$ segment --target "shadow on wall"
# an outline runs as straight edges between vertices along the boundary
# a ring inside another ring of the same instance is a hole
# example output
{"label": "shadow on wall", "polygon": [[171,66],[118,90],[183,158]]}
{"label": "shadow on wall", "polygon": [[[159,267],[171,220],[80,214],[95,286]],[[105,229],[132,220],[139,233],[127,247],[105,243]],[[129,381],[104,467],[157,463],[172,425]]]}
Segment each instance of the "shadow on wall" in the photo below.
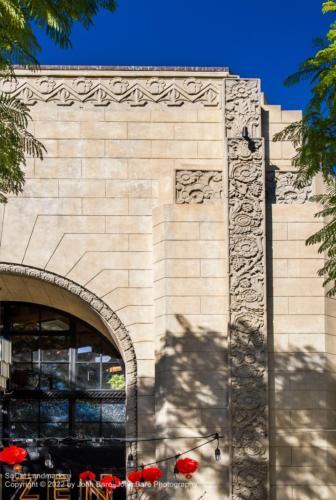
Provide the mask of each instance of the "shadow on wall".
{"label": "shadow on wall", "polygon": [[[196,445],[200,442],[187,436],[210,435],[217,431],[224,435],[221,445],[222,462],[215,462],[214,455],[215,443],[211,443],[189,454],[200,461],[200,469],[192,481],[197,483],[197,487],[190,490],[171,491],[167,489],[159,492],[156,499],[229,499],[229,457],[228,354],[227,337],[221,332],[202,326],[194,326],[183,315],[176,315],[176,330],[166,331],[164,346],[156,368],[156,387],[157,435],[186,436],[185,439],[165,442],[157,447],[157,459],[176,454]],[[336,385],[336,375],[331,368],[326,354],[317,352],[310,346],[308,340],[303,353],[270,353],[269,366],[270,430],[271,447],[270,458],[271,500],[336,499],[336,398],[334,389]],[[250,489],[241,484],[239,500],[250,500]],[[255,333],[245,326],[245,343],[254,342]],[[169,471],[165,479],[173,480],[173,460],[164,469]],[[272,330],[270,321],[269,336],[272,345]],[[251,465],[253,460],[253,448],[251,454]],[[256,366],[254,361],[253,368],[262,368]]]}
{"label": "shadow on wall", "polygon": [[336,376],[329,364],[326,354],[317,352],[307,343],[304,353],[278,353],[270,358],[270,374],[269,378],[270,394],[270,431],[271,441],[270,458],[272,487],[271,492],[271,500],[291,500],[322,499],[335,500],[336,494]]}
{"label": "shadow on wall", "polygon": [[[310,333],[306,335],[306,343],[300,348],[293,348],[291,352],[282,352],[281,347],[275,352],[273,324],[273,298],[272,205],[267,206],[268,223],[267,228],[268,321],[269,367],[270,443],[270,460],[271,500],[336,500],[336,355],[318,352],[309,340]],[[291,331],[288,336],[295,335],[295,331]]]}
{"label": "shadow on wall", "polygon": [[[222,457],[221,462],[216,462],[215,455],[216,441],[201,447],[187,455],[200,461],[200,468],[191,481],[198,486],[188,489],[164,490],[156,497],[162,499],[224,499],[228,498],[228,361],[226,334],[204,326],[194,326],[184,315],[175,315],[176,325],[172,331],[166,331],[161,346],[161,353],[156,362],[156,434],[174,437],[183,437],[183,439],[167,441],[157,446],[156,455],[158,459],[173,455],[203,443],[204,439],[194,439],[193,436],[207,436],[217,432],[225,436],[220,442]],[[173,467],[174,461],[171,461],[162,468],[168,471],[165,479],[174,480]]]}
{"label": "shadow on wall", "polygon": [[[195,451],[195,455],[201,462],[200,470],[195,479],[198,483],[198,489],[181,493],[165,491],[157,498],[164,499],[185,499],[196,500],[200,499],[225,500],[230,498],[230,482],[229,469],[230,465],[229,446],[230,440],[236,444],[236,465],[240,456],[248,457],[248,463],[243,464],[244,473],[240,474],[239,464],[235,470],[236,484],[235,493],[237,500],[251,500],[251,498],[266,499],[264,485],[265,462],[259,460],[264,456],[264,440],[260,432],[264,428],[250,423],[254,421],[258,422],[262,415],[266,402],[264,380],[266,350],[261,341],[257,325],[254,329],[249,325],[241,321],[235,328],[231,327],[231,349],[235,349],[235,370],[233,374],[239,375],[240,392],[229,410],[229,357],[228,338],[226,334],[204,326],[193,326],[187,318],[181,315],[176,315],[176,329],[166,332],[162,354],[157,363],[156,383],[157,387],[156,407],[159,426],[158,434],[176,436],[209,435],[217,431],[225,436],[221,444],[223,457],[221,462],[216,462],[214,458],[215,443]],[[179,450],[177,441],[165,443],[159,450],[158,458],[176,454]],[[235,434],[230,438],[229,413],[240,424],[235,426]],[[195,440],[187,440],[183,441],[184,449],[196,446]],[[257,393],[255,400],[251,400],[252,393]],[[233,379],[233,383],[238,384],[238,379]],[[258,469],[255,474],[254,465]]]}

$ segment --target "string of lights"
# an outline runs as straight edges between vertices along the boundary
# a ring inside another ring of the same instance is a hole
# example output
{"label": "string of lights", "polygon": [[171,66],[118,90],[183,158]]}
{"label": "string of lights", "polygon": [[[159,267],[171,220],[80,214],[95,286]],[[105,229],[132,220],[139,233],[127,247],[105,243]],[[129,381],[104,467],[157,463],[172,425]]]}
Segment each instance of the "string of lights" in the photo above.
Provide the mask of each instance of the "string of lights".
{"label": "string of lights", "polygon": [[143,465],[142,463],[141,467],[146,467],[157,464],[172,460],[174,459],[175,460],[182,456],[187,454],[190,452],[200,448],[216,440],[217,442],[217,447],[215,451],[215,457],[216,461],[220,460],[221,456],[219,448],[219,441],[220,437],[224,437],[217,434],[216,434],[209,440],[199,445],[184,451],[181,453],[175,454],[153,462]]}
{"label": "string of lights", "polygon": [[67,445],[72,444],[74,445],[82,443],[102,444],[105,442],[116,442],[134,444],[132,443],[151,442],[167,440],[192,439],[206,439],[211,437],[216,438],[223,438],[223,436],[216,432],[208,435],[189,436],[185,436],[144,438],[139,438],[127,437],[128,438],[117,437],[84,438],[69,437],[61,438],[49,437],[39,438],[13,438],[7,437],[1,438],[1,441],[12,443],[44,443],[47,445],[60,445],[64,444]]}
{"label": "string of lights", "polygon": [[[221,459],[221,455],[219,447],[219,441],[222,436],[217,433],[213,435],[207,436],[212,438],[198,445],[188,449],[184,451],[149,463],[141,464],[141,468],[143,468],[162,463],[167,462],[171,460],[176,460],[180,457],[185,455],[210,443],[217,441],[217,446],[215,452],[215,458],[217,462]],[[87,464],[62,457],[63,461],[70,465],[81,466],[87,468],[89,464],[85,463]],[[117,470],[124,471],[126,467],[112,467],[109,465],[105,465],[103,466],[95,467],[95,469],[100,470],[104,470],[108,468],[112,468],[113,470]],[[135,466],[134,460],[132,455],[130,454],[127,460],[129,468]],[[58,455],[54,451],[53,454]],[[167,439],[173,439],[171,438],[164,438]],[[182,439],[182,437],[179,438]]]}
{"label": "string of lights", "polygon": [[[217,442],[217,446],[215,450],[215,460],[218,461],[221,459],[221,453],[219,447],[219,440],[225,436],[215,433],[205,436],[189,436],[167,437],[136,439],[123,438],[123,442],[127,441],[130,445],[136,442],[149,442],[180,439],[205,439],[207,440],[193,447],[183,451],[146,464],[141,464],[141,469],[173,460],[177,460],[178,458],[215,441]],[[40,454],[36,448],[37,440],[30,439],[20,440],[26,442],[28,454],[35,460],[39,458]],[[68,457],[59,456],[56,450],[52,449],[52,454],[56,458],[60,458],[68,465],[79,466],[87,469],[89,464],[69,459]],[[125,467],[112,467],[110,465],[102,465],[93,467],[97,470],[102,470],[111,469],[115,471],[125,471]],[[50,452],[46,455],[45,463],[46,467],[52,469],[54,468],[54,464]],[[128,468],[134,468],[136,465],[132,452],[128,454],[127,461]],[[105,438],[107,440],[112,441],[120,438]],[[87,442],[91,439],[80,440]]]}

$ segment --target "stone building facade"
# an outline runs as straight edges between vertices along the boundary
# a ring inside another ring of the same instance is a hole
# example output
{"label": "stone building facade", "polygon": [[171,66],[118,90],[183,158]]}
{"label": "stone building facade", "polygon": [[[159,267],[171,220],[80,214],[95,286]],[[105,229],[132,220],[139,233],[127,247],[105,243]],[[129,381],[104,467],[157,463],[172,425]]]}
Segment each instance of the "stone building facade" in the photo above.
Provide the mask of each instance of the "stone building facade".
{"label": "stone building facade", "polygon": [[47,148],[44,161],[27,158],[25,189],[19,196],[10,196],[6,205],[1,205],[0,294],[1,301],[20,301],[48,305],[67,312],[85,321],[116,342],[125,361],[127,393],[127,435],[133,437],[166,436],[172,439],[153,443],[142,441],[132,446],[141,464],[196,446],[195,436],[221,433],[222,461],[214,462],[214,442],[190,454],[201,461],[200,471],[193,478],[193,488],[180,491],[164,489],[157,498],[261,500],[269,498],[279,500],[330,499],[336,498],[336,432],[335,428],[336,312],[335,301],[327,298],[317,271],[325,260],[315,247],[305,247],[305,239],[322,226],[324,221],[314,216],[319,207],[308,199],[320,189],[316,182],[300,190],[293,187],[295,176],[290,162],[294,153],[290,143],[272,142],[273,134],[301,116],[299,111],[289,111],[265,103],[259,81],[231,75],[226,69],[109,68],[44,68],[37,74],[19,69],[16,81],[1,83],[1,89],[24,100],[31,108],[32,130]]}

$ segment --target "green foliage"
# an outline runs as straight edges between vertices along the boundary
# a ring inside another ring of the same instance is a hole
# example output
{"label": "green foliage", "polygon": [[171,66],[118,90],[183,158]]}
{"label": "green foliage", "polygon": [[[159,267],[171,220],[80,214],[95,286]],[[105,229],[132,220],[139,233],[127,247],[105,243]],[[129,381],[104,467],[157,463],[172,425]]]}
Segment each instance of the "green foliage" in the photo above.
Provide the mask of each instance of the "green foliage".
{"label": "green foliage", "polygon": [[320,244],[318,251],[320,253],[324,253],[326,257],[325,265],[318,271],[318,275],[324,278],[323,286],[328,286],[327,296],[331,297],[336,295],[336,184],[334,181],[333,185],[328,186],[326,193],[312,197],[312,201],[320,202],[323,208],[323,209],[314,215],[317,217],[324,217],[327,223],[316,233],[307,239],[307,245]]}
{"label": "green foliage", "polygon": [[118,390],[123,390],[125,387],[125,376],[122,374],[115,374],[106,382],[110,385],[111,389]]}
{"label": "green foliage", "polygon": [[324,1],[322,8],[322,12],[324,13],[329,12],[336,11],[336,4],[335,0],[330,0],[325,2]]}
{"label": "green foliage", "polygon": [[45,31],[49,38],[61,47],[66,48],[71,46],[71,33],[74,22],[78,22],[88,29],[92,25],[93,19],[99,10],[103,8],[112,11],[116,8],[115,0],[0,0],[0,70],[10,70],[12,64],[17,64],[38,66],[37,57],[40,47],[33,30],[34,25]]}
{"label": "green foliage", "polygon": [[[63,48],[71,47],[71,33],[73,25],[76,21],[89,29],[97,12],[103,8],[112,11],[116,8],[115,0],[0,0],[0,78],[15,78],[13,64],[27,65],[31,69],[38,69],[37,53],[41,50],[33,30],[34,25],[44,30],[51,40]],[[23,189],[24,181],[24,174],[21,168],[25,163],[25,154],[42,159],[44,147],[27,129],[30,117],[27,107],[16,98],[0,94],[0,202],[6,201],[6,194],[12,193],[17,194]]]}
{"label": "green foliage", "polygon": [[37,61],[34,55],[39,47],[37,42],[34,36],[30,25],[26,25],[24,13],[17,2],[13,2],[9,0],[0,0],[0,69],[2,73],[7,72],[13,73],[12,64],[30,64],[36,66]]}
{"label": "green foliage", "polygon": [[26,164],[25,154],[42,159],[44,147],[27,129],[30,118],[29,111],[26,105],[14,97],[0,94],[0,202],[6,201],[6,194],[12,193],[17,194],[22,190],[24,182],[24,174],[21,167]]}
{"label": "green foliage", "polygon": [[282,131],[276,134],[273,139],[277,141],[291,141],[296,149],[296,154],[292,160],[292,164],[297,167],[298,174],[296,184],[300,187],[307,184],[315,175],[322,173],[326,183],[332,182],[334,175],[334,168],[336,164],[336,110],[332,109],[324,115],[320,112],[313,112],[306,113],[301,121],[293,122]]}
{"label": "green foliage", "polygon": [[[306,244],[320,244],[318,252],[325,254],[327,260],[323,268],[319,271],[319,275],[325,277],[324,286],[328,286],[328,296],[336,296],[336,189],[335,185],[336,165],[336,20],[331,25],[325,39],[317,41],[317,49],[316,54],[301,64],[298,71],[287,79],[285,85],[296,84],[307,78],[311,84],[311,98],[301,120],[293,123],[274,136],[273,140],[278,141],[287,140],[292,142],[296,150],[296,154],[292,160],[293,165],[297,167],[298,174],[296,184],[300,187],[306,184],[315,176],[321,172],[326,186],[326,194],[312,198],[322,204],[323,210],[315,215],[328,217],[326,224],[322,229],[308,239]],[[328,0],[322,4],[322,13],[336,13],[336,0]]]}

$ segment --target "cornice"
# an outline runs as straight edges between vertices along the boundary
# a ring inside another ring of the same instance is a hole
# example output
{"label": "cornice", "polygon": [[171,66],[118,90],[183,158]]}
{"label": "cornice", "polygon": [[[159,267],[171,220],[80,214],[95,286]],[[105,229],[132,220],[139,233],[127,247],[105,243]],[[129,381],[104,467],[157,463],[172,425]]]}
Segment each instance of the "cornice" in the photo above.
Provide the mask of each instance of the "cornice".
{"label": "cornice", "polygon": [[141,107],[151,104],[155,105],[159,103],[168,107],[179,107],[185,104],[197,104],[203,107],[221,107],[223,83],[213,78],[202,77],[200,79],[196,73],[191,77],[187,73],[180,77],[171,77],[160,74],[156,76],[146,72],[145,77],[136,76],[132,73],[126,76],[110,74],[103,77],[99,72],[93,76],[87,76],[77,72],[74,76],[70,73],[63,76],[58,73],[42,75],[40,71],[38,74],[19,75],[16,79],[0,80],[0,92],[7,93],[19,98],[28,105],[33,105],[39,102],[54,103],[59,106],[70,106],[76,103],[82,104],[86,103],[95,106],[107,106],[111,104],[125,104],[131,107]]}
{"label": "cornice", "polygon": [[101,66],[79,65],[41,65],[39,70],[34,72],[22,66],[15,66],[15,74],[19,77],[23,76],[28,77],[45,76],[49,75],[54,77],[63,76],[61,77],[82,76],[86,76],[95,78],[104,77],[116,77],[120,76],[131,77],[163,77],[167,78],[172,77],[216,78],[220,79],[232,76],[227,67],[200,67],[160,66]]}

